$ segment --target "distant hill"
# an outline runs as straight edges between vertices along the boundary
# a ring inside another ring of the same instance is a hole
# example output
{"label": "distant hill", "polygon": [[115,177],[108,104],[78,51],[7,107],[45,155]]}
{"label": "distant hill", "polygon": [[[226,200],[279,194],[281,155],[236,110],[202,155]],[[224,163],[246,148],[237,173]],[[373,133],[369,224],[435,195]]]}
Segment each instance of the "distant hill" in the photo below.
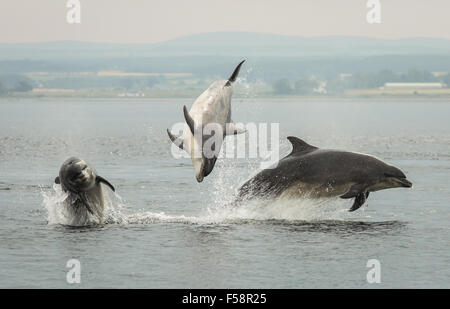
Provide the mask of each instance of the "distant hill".
{"label": "distant hill", "polygon": [[190,73],[200,78],[223,78],[229,75],[236,64],[243,59],[248,59],[241,74],[249,80],[264,80],[269,82],[282,78],[293,79],[314,76],[325,79],[334,78],[342,73],[375,72],[386,70],[397,72],[405,72],[411,69],[445,72],[450,72],[450,40],[421,38],[411,38],[390,40],[364,37],[349,37],[339,36],[307,38],[303,37],[256,33],[230,32],[222,32],[192,35],[154,44],[119,44],[67,41],[35,43],[9,44],[0,44],[0,73],[22,74],[28,72],[94,72],[104,70],[118,70],[128,72],[175,73]]}
{"label": "distant hill", "polygon": [[287,36],[272,34],[236,32],[219,32],[217,33],[208,33],[186,36],[163,42],[151,44],[123,44],[68,41],[34,43],[0,44],[0,60],[62,60],[120,58],[134,58],[165,56],[214,56],[237,57],[342,57],[356,56],[360,57],[390,55],[420,55],[425,54],[450,55],[450,40],[422,38],[385,39],[362,37],[333,36],[325,37],[311,37]]}
{"label": "distant hill", "polygon": [[357,56],[366,56],[392,54],[405,54],[409,55],[426,54],[450,54],[450,40],[419,38],[395,39],[382,39],[363,37],[333,36],[321,37],[311,37],[287,36],[272,34],[235,32],[220,32],[191,35],[160,43],[153,44],[152,51],[158,53],[165,53],[213,55],[214,54],[228,56],[242,55],[255,56],[346,56],[350,55]]}

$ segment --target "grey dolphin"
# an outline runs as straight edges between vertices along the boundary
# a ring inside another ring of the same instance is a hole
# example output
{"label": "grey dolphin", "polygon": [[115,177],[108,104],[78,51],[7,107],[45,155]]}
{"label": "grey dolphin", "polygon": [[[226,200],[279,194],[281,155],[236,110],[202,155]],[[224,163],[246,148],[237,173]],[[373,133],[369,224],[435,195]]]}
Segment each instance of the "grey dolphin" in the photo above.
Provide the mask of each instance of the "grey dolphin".
{"label": "grey dolphin", "polygon": [[104,178],[96,174],[93,168],[83,160],[75,157],[71,157],[64,162],[60,168],[59,175],[55,179],[55,183],[60,184],[63,191],[69,194],[65,201],[71,209],[77,218],[75,218],[76,225],[84,224],[88,217],[88,213],[98,218],[101,222],[103,218],[104,206],[104,197],[100,183],[107,185],[113,192],[116,189]]}
{"label": "grey dolphin", "polygon": [[[186,106],[182,107],[186,123],[181,137],[176,137],[167,129],[168,136],[176,146],[190,154],[194,167],[195,175],[198,182],[202,182],[204,178],[210,174],[214,166],[222,144],[223,138],[227,135],[231,135],[244,133],[246,129],[236,127],[231,118],[231,107],[232,85],[238,75],[244,60],[239,63],[228,80],[222,80],[213,82],[209,88],[200,95],[193,104],[188,113]],[[205,145],[220,129],[222,136],[213,143],[210,150]],[[209,133],[204,130],[207,125],[214,130]]]}
{"label": "grey dolphin", "polygon": [[293,147],[292,152],[278,162],[276,168],[263,170],[240,187],[236,201],[240,201],[257,197],[267,198],[280,197],[296,197],[301,196],[315,198],[339,196],[344,199],[354,198],[354,202],[349,211],[354,211],[361,207],[368,197],[370,192],[399,187],[412,187],[412,183],[407,180],[405,175],[400,169],[388,164],[373,156],[359,153],[335,150],[320,149],[310,145],[297,137],[287,137]]}

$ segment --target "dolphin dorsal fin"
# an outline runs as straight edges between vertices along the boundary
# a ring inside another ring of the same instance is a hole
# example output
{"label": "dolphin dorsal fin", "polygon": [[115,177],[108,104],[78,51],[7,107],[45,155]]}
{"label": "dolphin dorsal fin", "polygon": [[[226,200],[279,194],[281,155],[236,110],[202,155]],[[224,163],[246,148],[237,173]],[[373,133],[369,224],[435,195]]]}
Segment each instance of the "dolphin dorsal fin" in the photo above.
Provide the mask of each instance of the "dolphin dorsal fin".
{"label": "dolphin dorsal fin", "polygon": [[310,152],[315,150],[318,149],[317,147],[310,145],[304,141],[298,138],[293,136],[286,137],[291,143],[293,147],[291,154],[297,153],[300,152]]}

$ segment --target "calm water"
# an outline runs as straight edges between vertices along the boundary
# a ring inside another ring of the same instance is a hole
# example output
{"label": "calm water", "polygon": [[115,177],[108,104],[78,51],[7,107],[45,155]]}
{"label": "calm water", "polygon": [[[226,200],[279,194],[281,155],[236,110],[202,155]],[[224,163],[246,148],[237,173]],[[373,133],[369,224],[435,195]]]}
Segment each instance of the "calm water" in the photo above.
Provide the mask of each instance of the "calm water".
{"label": "calm water", "polygon": [[[401,168],[414,184],[414,189],[394,189],[372,193],[365,206],[354,213],[347,213],[352,201],[334,200],[317,202],[307,201],[245,205],[237,209],[226,207],[238,186],[258,170],[258,159],[220,159],[213,173],[200,184],[196,182],[190,160],[173,158],[165,128],[183,120],[182,105],[191,105],[191,100],[152,100],[144,102],[60,102],[52,101],[0,102],[0,287],[56,287],[238,288],[429,287],[450,288],[450,117],[450,102],[304,102],[276,100],[247,101],[235,99],[233,103],[233,117],[236,122],[280,122],[280,156],[291,151],[285,136],[294,135],[322,148],[337,148],[373,154]],[[109,224],[76,228],[63,226],[54,202],[58,195],[52,185],[62,162],[72,154],[84,158],[103,176],[116,186],[117,195],[108,193]],[[81,285],[69,285],[66,281],[66,263],[71,257],[81,261]],[[381,264],[381,284],[369,284],[366,280],[368,259],[378,259]],[[228,137],[225,144],[231,144],[235,137]]]}

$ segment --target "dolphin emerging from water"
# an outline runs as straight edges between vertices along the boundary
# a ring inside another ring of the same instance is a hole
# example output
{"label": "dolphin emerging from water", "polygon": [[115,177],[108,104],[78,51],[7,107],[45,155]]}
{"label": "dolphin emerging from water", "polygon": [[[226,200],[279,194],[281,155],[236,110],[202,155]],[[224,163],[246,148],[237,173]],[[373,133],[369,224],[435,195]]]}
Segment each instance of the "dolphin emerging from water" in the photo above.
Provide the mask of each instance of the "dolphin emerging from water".
{"label": "dolphin emerging from water", "polygon": [[353,204],[349,211],[355,211],[363,205],[371,192],[392,188],[401,187],[411,188],[412,184],[401,170],[380,160],[373,156],[359,153],[336,150],[320,149],[310,145],[297,137],[287,137],[293,146],[292,153],[280,160],[274,168],[263,170],[241,186],[238,192],[237,202],[257,197],[262,198],[287,197],[285,198],[299,197],[318,198],[339,196],[344,199],[354,198]]}
{"label": "dolphin emerging from water", "polygon": [[55,183],[61,185],[62,190],[68,194],[65,202],[74,216],[71,225],[85,225],[89,220],[89,213],[97,218],[102,222],[104,209],[104,198],[101,185],[102,183],[109,187],[113,192],[116,189],[104,178],[96,174],[92,167],[83,160],[75,157],[71,157],[64,162],[60,168],[59,175],[55,179]]}
{"label": "dolphin emerging from water", "polygon": [[193,104],[188,113],[186,106],[182,107],[186,123],[181,137],[175,137],[168,129],[167,132],[172,142],[178,147],[185,150],[191,157],[194,167],[195,175],[198,182],[202,182],[204,178],[210,174],[213,169],[223,141],[224,136],[244,133],[245,129],[237,127],[233,122],[231,118],[231,107],[232,85],[239,73],[241,67],[245,60],[242,60],[237,66],[228,80],[222,80],[213,82],[209,88],[200,95]]}

